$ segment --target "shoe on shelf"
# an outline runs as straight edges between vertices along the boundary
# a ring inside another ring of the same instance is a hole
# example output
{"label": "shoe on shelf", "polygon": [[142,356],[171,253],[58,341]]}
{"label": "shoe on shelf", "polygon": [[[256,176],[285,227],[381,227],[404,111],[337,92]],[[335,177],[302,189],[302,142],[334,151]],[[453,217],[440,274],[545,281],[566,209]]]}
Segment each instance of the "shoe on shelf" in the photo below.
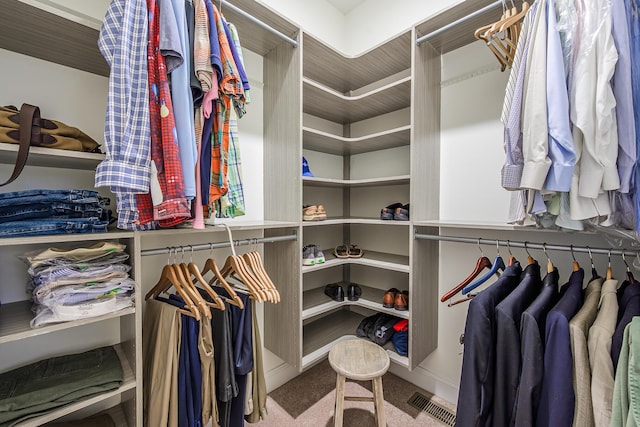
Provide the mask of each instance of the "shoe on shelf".
{"label": "shoe on shelf", "polygon": [[328,297],[337,302],[341,302],[344,301],[344,289],[340,283],[332,283],[325,286],[324,292]]}
{"label": "shoe on shelf", "polygon": [[395,213],[394,211],[393,218],[394,220],[403,221],[408,221],[409,219],[409,210],[410,204],[407,204],[400,207],[396,208]]}
{"label": "shoe on shelf", "polygon": [[362,293],[360,286],[356,284],[351,283],[348,288],[347,295],[348,300],[351,301],[357,301],[361,295]]}
{"label": "shoe on shelf", "polygon": [[322,205],[317,205],[317,220],[326,220],[327,218],[327,214],[324,206]]}
{"label": "shoe on shelf", "polygon": [[407,311],[408,309],[408,291],[404,291],[400,292],[397,292],[395,297],[393,309],[400,311]]}
{"label": "shoe on shelf", "polygon": [[356,245],[352,243],[349,247],[348,252],[348,257],[351,258],[360,258],[364,255],[364,250],[360,248]]}
{"label": "shoe on shelf", "polygon": [[302,262],[303,266],[311,266],[315,265],[315,253],[314,248],[310,245],[303,247],[303,251]]}
{"label": "shoe on shelf", "polygon": [[349,250],[346,245],[340,245],[336,247],[335,247],[333,251],[333,254],[337,257],[335,258],[340,258],[344,259],[345,258],[349,258]]}
{"label": "shoe on shelf", "polygon": [[316,244],[312,245],[314,250],[315,263],[316,265],[325,263],[325,257],[323,252],[320,247],[319,248]]}
{"label": "shoe on shelf", "polygon": [[383,307],[388,308],[394,308],[394,305],[397,293],[401,292],[396,288],[392,288],[385,292],[385,293],[383,297]]}
{"label": "shoe on shelf", "polygon": [[302,176],[313,177],[315,176],[311,173],[307,159],[304,157],[302,157]]}
{"label": "shoe on shelf", "polygon": [[318,210],[317,212],[318,207],[315,205],[305,205],[307,206],[303,206],[303,211],[302,209],[303,217],[303,221],[314,221],[318,220]]}
{"label": "shoe on shelf", "polygon": [[396,209],[400,208],[404,205],[403,204],[398,202],[399,203],[394,203],[385,207],[381,209],[380,215],[380,219],[383,220],[393,220]]}

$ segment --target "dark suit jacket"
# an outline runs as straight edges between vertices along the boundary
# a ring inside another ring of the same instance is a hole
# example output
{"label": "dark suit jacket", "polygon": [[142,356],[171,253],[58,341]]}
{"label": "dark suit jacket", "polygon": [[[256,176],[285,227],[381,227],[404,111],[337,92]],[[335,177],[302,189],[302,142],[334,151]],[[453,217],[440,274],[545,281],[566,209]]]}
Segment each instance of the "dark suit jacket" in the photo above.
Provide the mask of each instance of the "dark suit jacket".
{"label": "dark suit jacket", "polygon": [[568,284],[559,301],[548,314],[546,319],[544,365],[542,388],[536,421],[536,425],[540,427],[568,427],[572,426],[575,402],[575,396],[573,388],[573,361],[571,349],[569,326],[569,321],[577,313],[583,302],[583,294],[582,287],[584,279],[584,270],[580,269],[571,274]]}
{"label": "dark suit jacket", "polygon": [[548,274],[544,278],[542,291],[523,313],[521,319],[520,338],[522,365],[515,407],[514,424],[519,427],[534,426],[540,397],[543,373],[544,345],[544,337],[547,314],[557,302],[559,297],[558,287],[559,277],[558,269]]}
{"label": "dark suit jacket", "polygon": [[624,329],[631,321],[634,316],[640,316],[640,284],[635,283],[628,286],[624,291],[624,293],[620,301],[619,313],[622,313],[616,327],[616,329],[612,338],[611,353],[614,369],[617,369],[617,365],[621,350],[623,341]]}
{"label": "dark suit jacket", "polygon": [[456,419],[456,426],[465,427],[474,427],[490,425],[490,415],[492,407],[495,358],[494,354],[495,346],[495,336],[494,313],[495,306],[519,284],[522,271],[520,264],[516,263],[507,268],[497,281],[493,285],[482,291],[470,302],[465,327],[465,340],[460,389],[458,399]]}
{"label": "dark suit jacket", "polygon": [[542,285],[539,264],[535,263],[525,268],[521,281],[515,289],[497,305],[495,310],[496,330],[496,366],[494,378],[493,426],[500,427],[505,427],[513,425],[514,408],[521,369],[520,324],[522,314],[533,301],[539,293]]}

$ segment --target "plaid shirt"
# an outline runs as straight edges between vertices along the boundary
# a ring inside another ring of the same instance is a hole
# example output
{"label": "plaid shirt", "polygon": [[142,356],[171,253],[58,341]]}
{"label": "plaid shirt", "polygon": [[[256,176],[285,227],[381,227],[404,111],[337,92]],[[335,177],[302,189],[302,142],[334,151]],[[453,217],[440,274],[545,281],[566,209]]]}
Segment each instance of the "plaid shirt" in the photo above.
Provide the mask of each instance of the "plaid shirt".
{"label": "plaid shirt", "polygon": [[149,191],[150,160],[148,92],[146,55],[147,31],[147,10],[144,0],[112,0],[106,14],[99,34],[98,47],[111,69],[108,90],[108,100],[104,133],[106,158],[97,167],[95,179],[96,187],[110,187],[114,193],[125,192],[136,193]]}
{"label": "plaid shirt", "polygon": [[231,115],[229,128],[230,138],[228,154],[228,165],[227,174],[228,190],[226,194],[216,201],[216,216],[220,218],[232,218],[244,215],[245,213],[244,193],[243,191],[241,163],[239,147],[237,122],[238,118],[235,110],[231,110]]}
{"label": "plaid shirt", "polygon": [[186,200],[182,175],[182,167],[179,154],[174,116],[165,60],[159,50],[160,39],[159,20],[159,8],[157,0],[147,0],[149,12],[148,71],[150,97],[148,101],[150,111],[152,171],[151,180],[151,191],[146,194],[140,194],[136,196],[140,224],[144,225],[157,220],[159,225],[165,227],[173,226],[181,223],[191,215],[189,205]]}

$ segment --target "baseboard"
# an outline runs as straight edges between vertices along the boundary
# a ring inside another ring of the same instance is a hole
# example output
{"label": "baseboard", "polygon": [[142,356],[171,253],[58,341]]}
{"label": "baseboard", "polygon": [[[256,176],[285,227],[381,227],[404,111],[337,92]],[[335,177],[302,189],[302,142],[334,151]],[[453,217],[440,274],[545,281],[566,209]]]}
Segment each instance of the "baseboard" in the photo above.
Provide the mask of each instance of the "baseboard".
{"label": "baseboard", "polygon": [[299,371],[294,367],[286,363],[283,363],[268,371],[265,374],[265,379],[267,386],[267,392],[270,392],[286,383],[294,378],[299,375]]}
{"label": "baseboard", "polygon": [[396,375],[413,384],[455,405],[457,401],[458,393],[458,384],[452,384],[439,377],[430,371],[419,366],[411,371],[399,365],[391,364],[389,371]]}

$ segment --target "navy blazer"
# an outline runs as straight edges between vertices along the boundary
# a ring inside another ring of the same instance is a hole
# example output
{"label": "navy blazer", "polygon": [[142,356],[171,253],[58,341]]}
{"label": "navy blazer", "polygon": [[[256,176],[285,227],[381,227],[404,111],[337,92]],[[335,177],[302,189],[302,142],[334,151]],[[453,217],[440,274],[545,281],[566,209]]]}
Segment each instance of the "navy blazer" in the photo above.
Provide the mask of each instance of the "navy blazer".
{"label": "navy blazer", "polygon": [[634,316],[640,316],[640,284],[635,283],[626,287],[626,288],[620,301],[619,312],[621,315],[612,338],[611,353],[614,369],[617,369],[618,361],[622,347],[623,341],[624,329],[631,321]]}
{"label": "navy blazer", "polygon": [[583,303],[583,292],[584,270],[580,269],[571,274],[565,290],[557,303],[548,314],[546,319],[544,365],[542,388],[536,421],[536,425],[540,427],[571,427],[573,419],[575,402],[575,396],[573,388],[573,361],[569,328],[569,321],[576,314]]}
{"label": "navy blazer", "polygon": [[548,273],[543,280],[543,287],[540,293],[527,309],[523,313],[521,319],[520,338],[522,365],[515,407],[514,425],[520,427],[534,426],[539,403],[543,376],[544,342],[546,319],[547,314],[557,302],[559,297],[558,287],[559,277],[558,269],[554,269],[553,273]]}
{"label": "navy blazer", "polygon": [[496,282],[481,292],[470,302],[466,319],[463,360],[460,388],[457,405],[456,426],[467,427],[474,427],[491,425],[491,413],[493,397],[493,387],[495,364],[495,337],[494,310],[496,305],[506,297],[516,286],[519,282],[522,271],[521,265],[517,262],[507,268]]}
{"label": "navy blazer", "polygon": [[495,307],[496,332],[496,366],[494,378],[493,426],[500,427],[513,426],[514,409],[521,368],[520,327],[521,317],[526,308],[532,303],[540,291],[542,284],[539,263],[534,263],[527,266],[524,271],[520,282],[516,288]]}

